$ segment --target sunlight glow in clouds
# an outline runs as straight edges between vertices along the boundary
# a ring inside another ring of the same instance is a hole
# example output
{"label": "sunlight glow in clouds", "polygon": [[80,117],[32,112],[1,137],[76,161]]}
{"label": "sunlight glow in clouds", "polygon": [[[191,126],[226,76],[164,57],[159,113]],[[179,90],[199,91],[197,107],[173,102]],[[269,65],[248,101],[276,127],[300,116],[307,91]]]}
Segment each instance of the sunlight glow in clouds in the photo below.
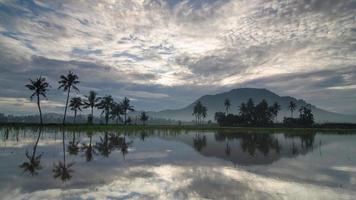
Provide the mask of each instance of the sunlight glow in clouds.
{"label": "sunlight glow in clouds", "polygon": [[[182,0],[135,0],[45,1],[41,0],[27,1],[0,0],[0,50],[1,88],[10,88],[0,92],[0,97],[25,98],[23,84],[30,77],[45,75],[55,84],[59,76],[70,69],[76,71],[80,76],[84,93],[91,89],[96,89],[103,94],[109,93],[117,97],[128,95],[132,98],[140,97],[138,106],[154,109],[183,106],[201,95],[243,86],[254,87],[265,87],[281,94],[305,98],[313,103],[319,99],[308,96],[320,91],[335,97],[327,88],[336,88],[345,94],[356,91],[351,85],[355,85],[356,37],[356,24],[355,20],[356,0],[337,1],[333,0],[292,0],[286,1],[266,0]],[[333,71],[332,81],[329,76],[321,76],[317,86],[313,75],[306,81],[298,81],[301,73],[319,74],[325,71]],[[288,86],[281,84],[280,79],[287,75],[294,76],[298,85],[304,85],[300,90],[294,91],[295,85]],[[356,95],[349,100],[351,109],[335,109],[341,112],[347,110],[355,115]],[[349,80],[338,81],[345,69],[349,71]],[[322,107],[336,106],[327,100],[320,103]],[[152,100],[162,97],[162,92],[166,100],[153,104]],[[60,101],[60,95],[53,94],[51,98],[55,101]],[[262,81],[272,77],[274,81]],[[13,84],[14,80],[23,82]],[[145,99],[141,96],[146,93]]]}

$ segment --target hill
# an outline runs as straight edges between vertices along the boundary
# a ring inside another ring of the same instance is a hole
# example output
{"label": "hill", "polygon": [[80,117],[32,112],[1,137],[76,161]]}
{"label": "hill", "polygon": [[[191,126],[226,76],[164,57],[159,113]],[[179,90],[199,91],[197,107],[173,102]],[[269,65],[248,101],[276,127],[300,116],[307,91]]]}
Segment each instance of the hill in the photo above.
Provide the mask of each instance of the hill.
{"label": "hill", "polygon": [[[294,116],[298,116],[299,112],[298,111],[300,107],[309,104],[309,103],[303,100],[288,96],[280,96],[266,89],[252,88],[238,88],[230,91],[213,95],[206,95],[199,98],[195,101],[189,105],[183,108],[174,110],[165,110],[158,112],[153,112],[149,113],[152,117],[157,118],[162,118],[178,120],[185,121],[191,121],[195,119],[192,115],[192,111],[194,106],[197,101],[201,101],[208,109],[208,115],[207,120],[213,120],[215,112],[225,111],[224,104],[225,99],[228,98],[232,104],[229,112],[237,114],[239,111],[239,106],[242,102],[246,102],[249,98],[253,99],[255,103],[257,103],[264,99],[270,104],[276,102],[280,104],[282,109],[278,115],[277,120],[282,121],[284,117],[290,117],[290,112],[288,109],[289,102],[292,101],[297,104],[297,109],[294,114]],[[314,115],[316,122],[343,122],[356,123],[356,116],[346,115],[341,114],[328,111],[321,109],[314,105],[312,105],[312,111]]]}

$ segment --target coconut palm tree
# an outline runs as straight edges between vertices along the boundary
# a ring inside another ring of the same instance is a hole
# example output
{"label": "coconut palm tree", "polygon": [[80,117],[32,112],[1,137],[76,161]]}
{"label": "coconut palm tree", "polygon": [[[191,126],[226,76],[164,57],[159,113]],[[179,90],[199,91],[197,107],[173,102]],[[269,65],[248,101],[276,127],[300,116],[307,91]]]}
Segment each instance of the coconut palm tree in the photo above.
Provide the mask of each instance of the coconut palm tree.
{"label": "coconut palm tree", "polygon": [[293,112],[296,110],[297,106],[295,102],[291,101],[290,102],[289,107],[288,107],[291,113],[291,118],[293,118]]}
{"label": "coconut palm tree", "polygon": [[271,110],[271,112],[275,119],[276,117],[277,119],[278,113],[281,109],[281,105],[276,102],[272,105]]}
{"label": "coconut palm tree", "polygon": [[105,114],[105,120],[107,126],[110,115],[110,112],[114,102],[112,97],[111,95],[107,95],[105,96],[104,96],[98,104],[98,109],[102,109],[103,110],[101,114]]}
{"label": "coconut palm tree", "polygon": [[42,96],[46,98],[46,94],[48,91],[50,86],[48,82],[47,83],[46,78],[40,76],[40,77],[35,80],[30,79],[30,83],[25,85],[29,90],[33,92],[30,97],[31,101],[35,95],[37,98],[37,104],[39,112],[40,118],[40,124],[43,125],[42,113],[40,103],[40,96]]}
{"label": "coconut palm tree", "polygon": [[200,113],[202,117],[202,122],[203,124],[204,120],[207,116],[207,107],[206,106],[202,106],[201,108],[201,112]]}
{"label": "coconut palm tree", "polygon": [[67,75],[68,76],[61,75],[60,77],[60,81],[58,81],[59,85],[58,89],[63,89],[64,92],[68,91],[67,92],[67,96],[66,103],[63,120],[63,126],[65,123],[66,115],[68,104],[71,89],[72,87],[75,91],[79,92],[79,89],[75,86],[78,84],[79,84],[78,76],[70,71],[69,72]]}
{"label": "coconut palm tree", "polygon": [[126,97],[125,97],[122,102],[121,105],[124,112],[124,123],[126,126],[127,120],[127,112],[130,111],[134,111],[134,107],[131,105],[130,104],[130,100]]}
{"label": "coconut palm tree", "polygon": [[81,107],[83,106],[83,103],[81,98],[79,97],[74,97],[72,98],[71,98],[69,106],[71,109],[72,110],[74,111],[74,117],[73,122],[75,125],[77,113],[78,109],[80,111],[82,111]]}
{"label": "coconut palm tree", "polygon": [[112,119],[114,119],[116,122],[117,125],[120,119],[120,121],[122,120],[121,115],[125,114],[124,113],[123,109],[122,108],[121,103],[116,103],[114,102],[112,106],[110,114]]}
{"label": "coconut palm tree", "polygon": [[86,97],[86,100],[84,102],[84,106],[85,110],[87,108],[91,108],[91,115],[88,121],[91,125],[93,122],[93,113],[94,107],[96,107],[101,98],[99,97],[97,97],[97,93],[94,91],[90,91],[88,96],[84,96]]}
{"label": "coconut palm tree", "polygon": [[225,106],[226,114],[227,115],[228,115],[231,104],[229,99],[225,99],[224,106]]}
{"label": "coconut palm tree", "polygon": [[145,124],[145,123],[149,118],[149,116],[145,113],[147,112],[142,112],[140,115],[140,119],[143,123],[144,126]]}

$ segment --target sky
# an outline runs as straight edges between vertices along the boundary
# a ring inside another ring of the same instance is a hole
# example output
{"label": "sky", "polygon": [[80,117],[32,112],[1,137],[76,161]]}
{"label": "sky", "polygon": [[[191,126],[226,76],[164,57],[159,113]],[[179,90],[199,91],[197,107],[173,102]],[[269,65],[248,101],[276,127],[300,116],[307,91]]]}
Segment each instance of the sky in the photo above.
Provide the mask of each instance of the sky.
{"label": "sky", "polygon": [[29,114],[37,112],[36,104],[28,99],[31,93],[24,86],[30,78],[34,79],[40,75],[46,77],[51,86],[48,96],[43,102],[44,112],[62,112],[66,96],[58,87],[59,76],[71,70],[80,77],[80,94],[73,93],[72,96],[83,96],[91,90],[97,91],[101,96],[111,94],[117,101],[127,95],[138,110],[153,110],[172,109],[184,107],[203,95],[224,92],[235,88],[248,87],[266,88],[282,96],[291,96],[305,100],[321,108],[331,111],[356,115],[356,0],[89,0],[85,1],[77,0],[0,0],[0,112],[11,114]]}

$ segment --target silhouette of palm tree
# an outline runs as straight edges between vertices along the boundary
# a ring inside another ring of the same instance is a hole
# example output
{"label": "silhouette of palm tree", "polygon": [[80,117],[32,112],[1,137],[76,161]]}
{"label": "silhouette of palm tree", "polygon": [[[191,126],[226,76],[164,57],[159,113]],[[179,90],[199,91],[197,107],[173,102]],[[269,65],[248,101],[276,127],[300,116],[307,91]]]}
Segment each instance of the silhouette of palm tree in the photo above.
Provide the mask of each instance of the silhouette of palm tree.
{"label": "silhouette of palm tree", "polygon": [[134,107],[131,105],[130,104],[130,100],[126,97],[125,97],[122,102],[121,105],[124,112],[124,123],[126,126],[127,122],[127,112],[130,111],[134,111]]}
{"label": "silhouette of palm tree", "polygon": [[226,114],[227,115],[228,115],[231,104],[229,99],[225,99],[224,106],[225,106]]}
{"label": "silhouette of palm tree", "polygon": [[81,107],[83,106],[83,103],[81,98],[79,97],[74,97],[72,98],[71,98],[69,106],[71,109],[72,110],[74,111],[74,117],[73,122],[75,125],[77,113],[78,109],[80,111],[82,111]]}
{"label": "silhouette of palm tree", "polygon": [[97,107],[98,106],[98,102],[99,102],[101,98],[99,97],[97,97],[97,93],[94,91],[90,91],[88,96],[84,96],[87,98],[84,102],[84,107],[85,109],[90,107],[91,109],[91,115],[89,119],[90,119],[89,122],[91,125],[93,122],[93,113],[94,107]]}
{"label": "silhouette of palm tree", "polygon": [[115,119],[116,120],[116,124],[118,124],[119,121],[122,121],[121,115],[125,114],[124,113],[123,109],[122,108],[121,103],[113,103],[110,114],[112,119]]}
{"label": "silhouette of palm tree", "polygon": [[276,102],[272,105],[271,113],[273,114],[274,118],[277,118],[278,114],[278,113],[281,109],[281,105]]}
{"label": "silhouette of palm tree", "polygon": [[145,113],[147,112],[142,112],[140,116],[140,120],[144,123],[142,124],[145,125],[145,123],[149,118],[149,116]]}
{"label": "silhouette of palm tree", "polygon": [[37,98],[37,104],[40,116],[40,124],[43,125],[42,113],[40,103],[40,96],[42,96],[46,98],[46,94],[48,91],[50,86],[48,82],[47,83],[46,78],[40,76],[40,77],[35,80],[31,80],[30,78],[30,84],[26,84],[25,86],[34,93],[30,96],[31,101],[35,95]]}
{"label": "silhouette of palm tree", "polygon": [[40,127],[37,139],[33,148],[33,151],[31,156],[27,150],[26,153],[26,157],[28,160],[28,162],[23,162],[19,167],[23,169],[23,172],[27,172],[28,171],[33,177],[33,175],[37,175],[38,173],[37,171],[41,170],[42,168],[40,164],[42,154],[41,156],[41,154],[37,156],[36,157],[36,152],[39,140],[41,136],[42,130]]}
{"label": "silhouette of palm tree", "polygon": [[74,165],[74,162],[67,164],[66,163],[66,159],[65,142],[65,134],[63,130],[62,134],[63,160],[63,162],[59,160],[57,164],[54,164],[54,167],[52,171],[53,173],[53,177],[55,178],[59,178],[64,182],[71,179],[72,177],[71,173],[75,172],[70,168]]}
{"label": "silhouette of palm tree", "polygon": [[101,109],[103,110],[101,114],[105,114],[105,119],[106,125],[108,124],[109,116],[110,116],[110,112],[114,102],[112,96],[110,95],[106,95],[108,96],[102,97],[100,102],[99,102],[97,107],[99,108],[97,109]]}
{"label": "silhouette of palm tree", "polygon": [[293,112],[296,110],[297,106],[295,102],[291,101],[290,102],[290,103],[288,107],[291,113],[291,118],[293,118]]}
{"label": "silhouette of palm tree", "polygon": [[61,75],[60,77],[60,81],[58,81],[59,85],[58,89],[63,89],[64,92],[67,91],[67,96],[66,103],[63,120],[63,125],[65,124],[66,114],[68,105],[69,97],[71,89],[72,88],[78,92],[79,92],[79,90],[76,86],[78,83],[79,85],[78,76],[74,74],[70,71],[69,72],[67,75],[68,76]]}

